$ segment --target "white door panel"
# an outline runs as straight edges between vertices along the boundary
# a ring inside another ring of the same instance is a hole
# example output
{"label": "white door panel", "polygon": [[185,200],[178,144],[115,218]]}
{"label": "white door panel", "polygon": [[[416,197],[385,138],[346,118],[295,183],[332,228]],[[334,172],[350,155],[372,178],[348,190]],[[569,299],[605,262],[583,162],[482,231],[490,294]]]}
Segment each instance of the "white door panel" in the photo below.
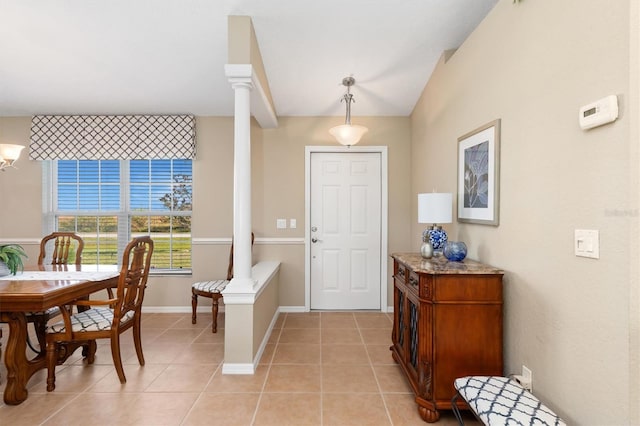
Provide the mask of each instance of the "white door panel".
{"label": "white door panel", "polygon": [[311,244],[310,253],[311,309],[380,309],[381,259],[381,159],[380,153],[312,153],[311,158],[310,210]]}

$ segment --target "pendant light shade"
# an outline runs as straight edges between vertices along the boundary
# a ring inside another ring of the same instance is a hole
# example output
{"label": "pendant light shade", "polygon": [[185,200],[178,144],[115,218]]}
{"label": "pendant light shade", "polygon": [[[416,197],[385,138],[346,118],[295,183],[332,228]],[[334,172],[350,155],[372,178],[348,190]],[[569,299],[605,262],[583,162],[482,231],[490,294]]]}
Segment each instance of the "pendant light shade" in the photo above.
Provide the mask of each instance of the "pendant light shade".
{"label": "pendant light shade", "polygon": [[363,135],[368,131],[368,128],[358,125],[345,124],[343,125],[335,126],[328,131],[339,143],[343,145],[348,146],[354,145],[358,143]]}
{"label": "pendant light shade", "polygon": [[347,91],[342,97],[341,101],[345,101],[346,107],[346,111],[345,124],[343,125],[336,126],[330,129],[329,132],[340,144],[347,146],[355,145],[359,142],[361,138],[368,130],[366,127],[358,125],[351,125],[351,102],[355,102],[353,96],[350,92],[350,87],[355,84],[355,79],[352,77],[345,77],[342,82],[343,85],[347,87]]}

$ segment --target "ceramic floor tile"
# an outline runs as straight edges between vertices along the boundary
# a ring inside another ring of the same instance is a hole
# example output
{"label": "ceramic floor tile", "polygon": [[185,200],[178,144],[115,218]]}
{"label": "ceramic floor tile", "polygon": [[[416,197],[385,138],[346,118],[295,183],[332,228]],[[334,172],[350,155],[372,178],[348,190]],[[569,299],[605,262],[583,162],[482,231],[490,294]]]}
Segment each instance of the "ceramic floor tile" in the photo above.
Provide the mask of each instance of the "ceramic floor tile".
{"label": "ceramic floor tile", "polygon": [[260,392],[263,390],[269,367],[261,365],[256,370],[254,375],[236,375],[222,374],[221,368],[218,368],[213,377],[205,389],[205,392],[230,393],[251,393]]}
{"label": "ceramic floor tile", "polygon": [[327,344],[321,346],[321,359],[323,365],[342,364],[364,364],[369,365],[369,359],[364,345],[360,344],[355,344],[347,345],[341,344],[325,345]]}
{"label": "ceramic floor tile", "polygon": [[302,314],[287,314],[287,318],[286,318],[284,323],[283,328],[320,328],[320,314],[313,315],[313,314],[308,315]]}
{"label": "ceramic floor tile", "polygon": [[291,344],[278,344],[272,362],[274,364],[320,364],[320,344]]}
{"label": "ceramic floor tile", "polygon": [[379,344],[365,345],[369,358],[372,364],[376,365],[381,364],[397,364],[393,359],[391,350],[390,349],[391,343],[387,344]]}
{"label": "ceramic floor tile", "polygon": [[357,323],[359,328],[388,328],[392,327],[393,323],[386,314],[382,313],[355,313],[355,319]]}
{"label": "ceramic floor tile", "polygon": [[265,348],[259,362],[261,364],[270,364],[272,361],[276,346],[277,345],[269,343],[265,345]]}
{"label": "ceramic floor tile", "polygon": [[88,389],[87,392],[142,392],[167,368],[167,364],[148,364],[144,366],[134,365],[130,365],[124,364],[124,368],[126,379],[126,383],[122,384],[120,382],[115,368],[108,374]]}
{"label": "ceramic floor tile", "polygon": [[217,365],[209,365],[205,364],[199,365],[170,364],[149,386],[146,390],[148,392],[202,392],[205,388],[213,374],[217,370]]}
{"label": "ceramic floor tile", "polygon": [[321,328],[356,328],[357,326],[353,313],[337,312],[321,312]]}
{"label": "ceramic floor tile", "polygon": [[[170,326],[167,328],[178,328],[182,329],[187,328],[196,329],[211,328],[212,318],[212,314],[206,314],[198,313],[197,318],[196,324],[192,324],[191,316],[181,318]],[[217,325],[220,326],[220,324]]]}
{"label": "ceramic floor tile", "polygon": [[78,394],[54,392],[35,394],[30,393],[28,399],[21,404],[16,406],[4,405],[0,406],[0,423],[4,425],[21,426],[28,426],[37,425],[43,422],[54,413],[59,410],[73,399],[77,397]]}
{"label": "ceramic floor tile", "polygon": [[302,425],[311,426],[315,425],[319,426],[322,425],[321,418],[321,398],[320,393],[283,393],[271,394],[267,393],[262,395],[258,407],[253,425],[258,426],[277,426],[284,425],[297,426]]}
{"label": "ceramic floor tile", "polygon": [[[222,375],[222,364],[224,353],[224,314],[220,315],[218,334],[210,331],[211,313],[198,314],[198,324],[191,325],[191,314],[144,314],[142,336],[146,366],[138,365],[130,329],[122,335],[122,348],[127,383],[121,385],[112,362],[109,340],[99,340],[95,365],[87,365],[78,351],[63,365],[57,367],[57,390],[46,393],[46,370],[38,371],[29,382],[29,399],[19,406],[0,405],[0,424],[23,425],[86,425],[89,418],[96,425],[316,425],[384,425],[389,424],[402,425],[425,424],[419,417],[412,393],[406,379],[391,357],[391,315],[370,312],[312,312],[280,314],[260,360],[255,375]],[[455,421],[449,410],[442,410],[439,424],[454,425]],[[4,327],[2,342],[6,346],[8,330]],[[0,370],[6,383],[6,369],[0,364]],[[479,424],[470,416],[469,425]]]}
{"label": "ceramic floor tile", "polygon": [[369,365],[335,365],[329,366],[323,365],[322,370],[322,391],[334,393],[337,392],[341,393],[356,392],[379,392],[379,390],[373,370]]}
{"label": "ceramic floor tile", "polygon": [[180,425],[182,421],[191,409],[195,402],[199,397],[200,393],[143,393],[136,396],[135,402],[129,412],[122,416],[120,425],[142,426],[146,425],[151,426],[165,426]]}
{"label": "ceramic floor tile", "polygon": [[381,391],[384,393],[392,392],[409,393],[413,390],[412,389],[407,379],[404,375],[399,365],[375,365],[373,366]]}
{"label": "ceramic floor tile", "polygon": [[391,345],[392,343],[391,335],[392,331],[391,327],[387,328],[383,328],[361,329],[359,330],[361,334],[365,344],[384,344]]}
{"label": "ceramic floor tile", "polygon": [[[185,346],[180,344],[159,344],[155,343],[145,344],[143,343],[142,347],[145,364],[167,364],[172,362],[185,348]],[[123,364],[130,364],[139,365],[139,362],[135,354],[123,360]]]}
{"label": "ceramic floor tile", "polygon": [[363,343],[363,341],[359,330],[355,328],[348,328],[344,329],[340,328],[322,328],[321,331],[321,340],[322,344],[359,344]]}
{"label": "ceramic floor tile", "polygon": [[307,343],[320,344],[320,329],[286,329],[286,328],[282,330],[278,343]]}
{"label": "ceramic floor tile", "polygon": [[55,413],[47,420],[42,424],[48,426],[77,426],[85,425],[89,423],[95,425],[119,425],[123,424],[123,415],[135,407],[135,398],[131,398],[131,394],[115,393],[111,394],[97,393],[82,393],[70,402],[63,408]]}
{"label": "ceramic floor tile", "polygon": [[[96,383],[108,374],[114,371],[115,367],[106,365],[97,365],[76,365],[68,366],[61,370],[56,369],[55,392],[63,392],[68,393],[79,392],[83,392]],[[33,392],[46,392],[46,380],[43,380],[34,387]]]}
{"label": "ceramic floor tile", "polygon": [[386,411],[382,398],[380,394],[352,393],[345,394],[323,394],[322,406],[323,416],[323,425],[342,426],[383,426],[392,424]]}
{"label": "ceramic floor tile", "polygon": [[215,344],[205,343],[195,344],[195,343],[185,347],[185,349],[171,362],[174,364],[217,364],[221,363],[224,357],[224,344]]}
{"label": "ceramic floor tile", "polygon": [[160,344],[180,344],[184,345],[193,343],[199,336],[203,330],[201,329],[180,329],[170,328],[163,333],[157,336],[153,343]]}
{"label": "ceramic floor tile", "polygon": [[194,344],[205,343],[211,343],[224,344],[225,333],[225,329],[218,328],[216,333],[211,332],[211,328],[204,328],[201,333],[197,336],[193,342]]}
{"label": "ceramic floor tile", "polygon": [[143,313],[141,321],[142,329],[144,330],[148,328],[157,328],[166,329],[172,326],[182,319],[186,315],[182,314],[149,314]]}
{"label": "ceramic floor tile", "polygon": [[202,393],[183,422],[181,426],[246,426],[251,425],[260,395],[259,393],[247,393],[240,396],[236,394]]}
{"label": "ceramic floor tile", "polygon": [[321,380],[320,365],[272,365],[269,371],[264,391],[267,392],[319,392]]}

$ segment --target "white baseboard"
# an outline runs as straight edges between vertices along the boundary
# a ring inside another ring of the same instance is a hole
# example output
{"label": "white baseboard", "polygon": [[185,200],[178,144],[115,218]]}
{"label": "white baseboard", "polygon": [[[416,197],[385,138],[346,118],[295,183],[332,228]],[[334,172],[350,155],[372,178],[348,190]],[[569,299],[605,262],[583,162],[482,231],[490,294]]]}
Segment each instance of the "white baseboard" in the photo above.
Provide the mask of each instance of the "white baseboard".
{"label": "white baseboard", "polygon": [[251,375],[255,374],[254,364],[250,363],[223,363],[222,370],[222,374],[233,375]]}

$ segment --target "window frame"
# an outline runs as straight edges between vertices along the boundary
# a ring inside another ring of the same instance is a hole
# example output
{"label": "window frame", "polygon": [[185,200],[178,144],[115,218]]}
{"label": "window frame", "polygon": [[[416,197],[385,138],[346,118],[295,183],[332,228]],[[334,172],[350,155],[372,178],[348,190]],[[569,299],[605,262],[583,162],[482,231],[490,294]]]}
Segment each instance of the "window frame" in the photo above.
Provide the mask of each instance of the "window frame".
{"label": "window frame", "polygon": [[[117,217],[117,252],[118,266],[120,266],[124,249],[132,237],[130,217],[135,216],[152,216],[156,215],[193,217],[193,207],[189,212],[177,211],[159,212],[152,209],[131,211],[130,188],[130,160],[115,160],[119,162],[120,188],[120,210],[97,211],[88,209],[86,216],[98,217],[102,216]],[[83,216],[83,210],[65,211],[58,210],[58,160],[43,160],[43,196],[42,204],[43,208],[42,221],[43,236],[57,230],[57,216]],[[191,237],[191,268],[155,268],[150,270],[150,275],[161,276],[192,275],[193,263],[193,241]],[[190,173],[192,178],[191,185],[193,185],[193,168]],[[87,160],[91,161],[101,161],[99,160]]]}

